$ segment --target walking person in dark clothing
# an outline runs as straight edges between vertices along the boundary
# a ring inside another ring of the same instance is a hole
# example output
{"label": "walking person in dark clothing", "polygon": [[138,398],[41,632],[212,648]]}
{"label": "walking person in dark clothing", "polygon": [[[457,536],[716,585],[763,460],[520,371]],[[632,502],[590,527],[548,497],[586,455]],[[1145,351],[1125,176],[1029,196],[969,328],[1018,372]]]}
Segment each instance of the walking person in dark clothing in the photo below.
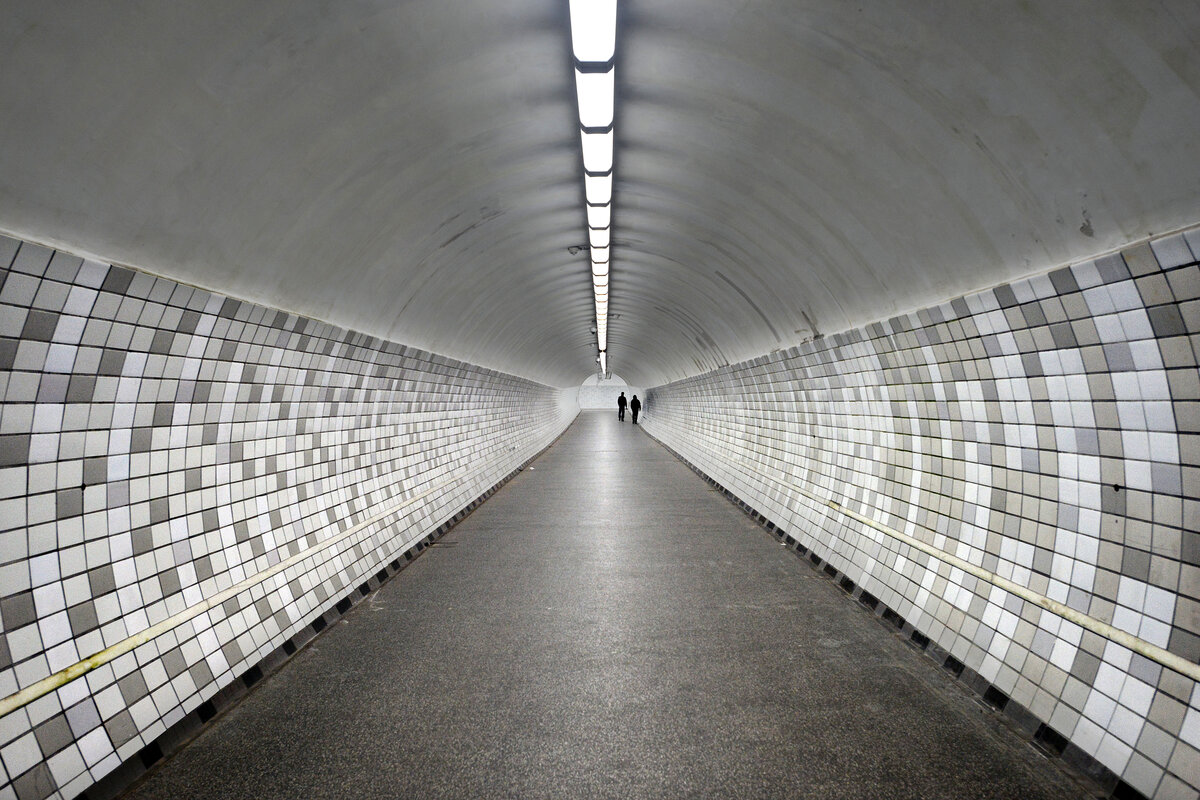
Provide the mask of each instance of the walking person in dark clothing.
{"label": "walking person in dark clothing", "polygon": [[638,415],[641,408],[641,402],[635,394],[629,404],[630,409],[632,413],[632,424],[637,425]]}
{"label": "walking person in dark clothing", "polygon": [[[618,412],[618,421],[624,421],[625,414],[627,403],[624,392],[621,392],[617,400]],[[636,411],[635,413],[635,419],[636,417]]]}

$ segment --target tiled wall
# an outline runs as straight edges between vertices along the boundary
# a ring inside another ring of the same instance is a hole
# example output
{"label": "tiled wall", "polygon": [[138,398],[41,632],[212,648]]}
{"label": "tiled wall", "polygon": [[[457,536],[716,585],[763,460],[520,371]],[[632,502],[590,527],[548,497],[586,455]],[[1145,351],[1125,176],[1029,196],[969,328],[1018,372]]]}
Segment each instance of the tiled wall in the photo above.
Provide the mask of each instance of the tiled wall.
{"label": "tiled wall", "polygon": [[410,498],[420,499],[250,590],[0,720],[0,797],[73,797],[141,749],[309,622],[551,442],[577,413],[573,394],[140,273],[0,237],[0,696],[6,696]]}
{"label": "tiled wall", "polygon": [[1195,798],[1200,782],[1200,695],[1193,680],[807,498],[794,487],[805,489],[1197,663],[1200,658],[1200,282],[1198,229],[815,342],[651,390],[646,407],[646,429],[893,609],[920,631],[1145,796]]}

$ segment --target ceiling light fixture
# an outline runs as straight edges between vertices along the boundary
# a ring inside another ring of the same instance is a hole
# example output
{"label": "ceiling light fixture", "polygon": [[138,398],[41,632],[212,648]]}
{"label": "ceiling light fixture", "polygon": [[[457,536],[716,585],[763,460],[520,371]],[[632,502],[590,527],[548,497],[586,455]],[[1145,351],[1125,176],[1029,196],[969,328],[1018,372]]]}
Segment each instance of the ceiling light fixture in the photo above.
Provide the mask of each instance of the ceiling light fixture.
{"label": "ceiling light fixture", "polygon": [[[610,277],[610,256],[615,135],[615,45],[617,0],[569,0],[572,49],[576,62],[574,71],[584,173],[586,212],[595,308],[598,361],[602,378],[608,374],[607,351],[607,331]],[[568,249],[572,256],[584,248],[576,246]]]}
{"label": "ceiling light fixture", "polygon": [[615,68],[609,68],[606,72],[582,71],[577,67],[575,71],[577,96],[581,126],[590,129],[607,129],[613,125],[614,107]]}
{"label": "ceiling light fixture", "polygon": [[612,198],[612,173],[601,175],[593,175],[585,174],[585,196],[587,204],[598,205],[610,203]]}
{"label": "ceiling light fixture", "polygon": [[616,0],[570,0],[570,8],[573,54],[579,62],[607,62],[613,59],[615,51],[615,34]]}
{"label": "ceiling light fixture", "polygon": [[583,157],[585,171],[593,173],[606,173],[611,171],[613,167],[613,150],[614,134],[612,130],[596,133],[581,130],[581,134]]}
{"label": "ceiling light fixture", "polygon": [[586,212],[589,229],[608,229],[611,223],[611,205],[595,206],[588,205]]}

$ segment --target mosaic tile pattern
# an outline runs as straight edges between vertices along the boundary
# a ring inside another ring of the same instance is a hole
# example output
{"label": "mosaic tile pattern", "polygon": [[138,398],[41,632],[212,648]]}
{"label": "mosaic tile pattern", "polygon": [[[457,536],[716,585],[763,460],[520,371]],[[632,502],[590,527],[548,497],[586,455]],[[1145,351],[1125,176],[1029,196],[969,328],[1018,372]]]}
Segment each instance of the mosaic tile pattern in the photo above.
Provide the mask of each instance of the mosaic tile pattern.
{"label": "mosaic tile pattern", "polygon": [[432,530],[445,522],[554,439],[576,414],[574,394],[134,271],[0,237],[0,693],[4,697],[412,497],[420,500],[116,660],[0,720],[0,798],[73,797],[131,757]]}
{"label": "mosaic tile pattern", "polygon": [[1194,798],[1200,785],[1200,692],[1192,680],[806,498],[793,488],[797,485],[1197,663],[1200,658],[1200,228],[994,289],[651,390],[645,408],[647,430],[748,503],[1076,746],[1146,796]]}

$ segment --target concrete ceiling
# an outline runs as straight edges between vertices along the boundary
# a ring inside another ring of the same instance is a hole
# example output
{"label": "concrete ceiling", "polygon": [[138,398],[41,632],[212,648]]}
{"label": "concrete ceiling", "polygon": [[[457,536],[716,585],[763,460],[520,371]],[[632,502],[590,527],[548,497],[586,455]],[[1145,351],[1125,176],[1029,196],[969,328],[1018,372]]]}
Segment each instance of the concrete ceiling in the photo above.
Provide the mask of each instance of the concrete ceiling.
{"label": "concrete ceiling", "polygon": [[[620,0],[610,364],[635,385],[651,386],[928,304],[1200,221],[1200,5],[1193,0],[867,1]],[[587,240],[565,0],[154,2],[8,0],[0,30],[0,229],[557,385],[576,385],[595,368],[587,255],[567,252]]]}

